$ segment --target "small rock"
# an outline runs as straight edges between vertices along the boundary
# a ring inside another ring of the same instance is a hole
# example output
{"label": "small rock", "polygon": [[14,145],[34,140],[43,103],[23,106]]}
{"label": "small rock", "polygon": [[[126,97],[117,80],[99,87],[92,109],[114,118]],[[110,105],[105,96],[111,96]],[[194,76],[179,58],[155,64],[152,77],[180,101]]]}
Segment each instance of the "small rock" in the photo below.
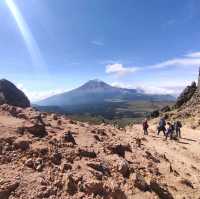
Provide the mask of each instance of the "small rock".
{"label": "small rock", "polygon": [[109,167],[104,163],[87,163],[88,166],[100,172],[104,175],[109,176],[111,175]]}
{"label": "small rock", "polygon": [[174,198],[167,188],[166,186],[162,185],[162,184],[157,182],[156,180],[152,179],[150,182],[150,186],[151,190],[155,192],[160,198],[165,199],[174,199]]}
{"label": "small rock", "polygon": [[21,133],[28,132],[32,134],[37,137],[45,137],[43,136],[47,135],[47,133],[44,125],[43,124],[35,123],[28,123],[30,124],[25,124],[25,126],[24,126],[19,129],[18,128],[18,132],[20,130]]}
{"label": "small rock", "polygon": [[97,129],[97,134],[101,135],[102,136],[107,136],[106,131],[105,133],[105,129]]}
{"label": "small rock", "polygon": [[24,138],[19,138],[15,140],[14,143],[13,143],[16,149],[26,150],[29,149],[29,140],[28,140]]}
{"label": "small rock", "polygon": [[24,112],[23,114],[22,112],[18,114],[17,117],[22,119],[26,119],[27,121],[28,117]]}
{"label": "small rock", "polygon": [[52,157],[51,155],[51,160],[54,164],[59,165],[61,164],[62,154],[56,151],[57,152],[53,153]]}
{"label": "small rock", "polygon": [[127,151],[131,152],[132,151],[130,146],[128,143],[127,145],[123,144],[116,144],[108,146],[108,148],[111,152],[120,155],[118,156],[124,157],[125,156],[125,152]]}
{"label": "small rock", "polygon": [[36,168],[36,171],[41,172],[43,167],[41,164],[37,166],[36,166],[35,170]]}
{"label": "small rock", "polygon": [[14,180],[10,182],[1,183],[0,190],[0,199],[8,199],[13,191],[15,191],[18,187],[20,183],[18,182],[20,181],[16,181]]}
{"label": "small rock", "polygon": [[137,174],[136,172],[136,178],[134,183],[135,187],[136,187],[142,191],[148,191],[149,190],[149,186],[146,181],[144,177],[138,172]]}
{"label": "small rock", "polygon": [[136,138],[136,143],[139,148],[141,147],[142,141],[141,143],[141,138]]}
{"label": "small rock", "polygon": [[72,169],[72,167],[69,163],[65,162],[61,164],[60,169],[63,174],[65,172]]}
{"label": "small rock", "polygon": [[107,191],[104,187],[104,185],[102,181],[95,180],[91,180],[87,182],[84,185],[83,192],[84,192],[89,195],[95,194],[93,195],[97,196],[96,195],[104,196],[108,195]]}
{"label": "small rock", "polygon": [[70,142],[74,145],[76,145],[76,142],[73,136],[71,131],[67,131],[69,132],[64,133],[64,141],[69,142]]}
{"label": "small rock", "polygon": [[73,176],[69,174],[65,176],[64,179],[64,190],[70,194],[70,195],[74,195],[77,191],[78,190],[77,188],[77,184],[73,177],[71,177]]}
{"label": "small rock", "polygon": [[25,165],[31,168],[34,168],[34,162],[32,158],[28,158],[30,159],[26,160]]}
{"label": "small rock", "polygon": [[193,189],[194,189],[193,183],[189,180],[187,179],[182,179],[181,182],[183,184]]}
{"label": "small rock", "polygon": [[89,149],[85,148],[86,149],[82,148],[79,148],[78,152],[80,157],[87,157],[92,158],[96,158],[97,156],[95,152]]}
{"label": "small rock", "polygon": [[52,114],[53,121],[54,120],[58,120],[58,118],[56,114]]}
{"label": "small rock", "polygon": [[129,177],[130,171],[129,169],[129,165],[127,161],[123,159],[121,159],[121,161],[119,163],[118,167],[118,171],[125,177]]}
{"label": "small rock", "polygon": [[69,120],[69,123],[72,124],[77,124],[77,122],[73,120]]}
{"label": "small rock", "polygon": [[99,139],[101,138],[97,135],[94,135],[95,140],[99,141],[100,143],[102,140],[103,139]]}
{"label": "small rock", "polygon": [[147,159],[151,159],[152,160],[156,163],[160,163],[160,160],[152,155],[149,151],[145,151]]}
{"label": "small rock", "polygon": [[43,162],[42,158],[37,158],[35,162],[34,163],[34,168],[37,170],[35,171],[41,172],[43,168]]}
{"label": "small rock", "polygon": [[58,126],[62,125],[62,121],[60,120],[58,120],[57,123],[57,125],[60,125]]}

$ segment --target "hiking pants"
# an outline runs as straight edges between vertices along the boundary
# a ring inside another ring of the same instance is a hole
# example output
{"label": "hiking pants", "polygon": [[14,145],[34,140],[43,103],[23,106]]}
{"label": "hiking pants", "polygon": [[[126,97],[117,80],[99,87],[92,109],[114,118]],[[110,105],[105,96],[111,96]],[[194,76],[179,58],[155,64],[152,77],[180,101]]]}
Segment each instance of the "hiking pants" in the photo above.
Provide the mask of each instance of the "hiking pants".
{"label": "hiking pants", "polygon": [[157,133],[159,136],[161,130],[162,132],[163,130],[164,137],[166,133],[166,131],[165,127],[159,127],[158,129],[158,133]]}
{"label": "hiking pants", "polygon": [[148,135],[148,129],[146,128],[142,129],[144,130],[144,135]]}
{"label": "hiking pants", "polygon": [[180,128],[177,128],[176,131],[176,136],[180,138],[181,138],[181,132]]}

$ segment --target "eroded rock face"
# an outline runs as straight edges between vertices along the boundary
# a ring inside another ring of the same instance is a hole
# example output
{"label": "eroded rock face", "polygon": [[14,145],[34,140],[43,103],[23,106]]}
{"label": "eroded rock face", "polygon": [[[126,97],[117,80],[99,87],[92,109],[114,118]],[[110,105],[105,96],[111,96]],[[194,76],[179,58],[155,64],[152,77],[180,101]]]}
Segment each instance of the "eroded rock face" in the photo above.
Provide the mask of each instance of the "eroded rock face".
{"label": "eroded rock face", "polygon": [[159,117],[160,113],[159,110],[154,110],[156,111],[153,111],[150,115],[151,118],[155,118]]}
{"label": "eroded rock face", "polygon": [[184,104],[191,99],[197,89],[197,86],[195,82],[194,82],[190,85],[192,86],[187,86],[180,95],[177,99],[175,106],[175,108],[179,108]]}
{"label": "eroded rock face", "polygon": [[11,105],[25,108],[26,107],[30,107],[30,102],[29,100],[23,92],[17,88],[14,84],[9,81],[5,79],[1,79],[3,80],[0,80],[0,105],[4,104],[8,104]]}

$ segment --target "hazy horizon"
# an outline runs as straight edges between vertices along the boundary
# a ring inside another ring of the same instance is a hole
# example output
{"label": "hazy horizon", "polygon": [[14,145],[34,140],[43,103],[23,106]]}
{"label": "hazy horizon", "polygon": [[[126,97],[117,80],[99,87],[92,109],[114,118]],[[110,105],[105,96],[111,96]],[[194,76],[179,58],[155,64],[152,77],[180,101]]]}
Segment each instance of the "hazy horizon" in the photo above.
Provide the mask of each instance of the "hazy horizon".
{"label": "hazy horizon", "polygon": [[13,82],[26,93],[33,103],[34,102],[49,96],[67,91],[80,86],[89,80],[97,78],[114,86],[129,88],[141,88],[148,93],[176,95],[181,92],[184,87],[197,79],[198,71],[200,64],[200,49],[198,41],[200,34],[200,22],[199,18],[200,0],[167,1],[153,0],[148,2],[144,0],[128,0],[122,3],[120,0],[96,0],[92,1],[86,0],[60,0],[59,2],[54,0],[31,0],[27,1],[15,0],[2,0],[0,3],[0,23],[1,27],[0,32],[0,61],[1,73],[0,78],[5,78]]}

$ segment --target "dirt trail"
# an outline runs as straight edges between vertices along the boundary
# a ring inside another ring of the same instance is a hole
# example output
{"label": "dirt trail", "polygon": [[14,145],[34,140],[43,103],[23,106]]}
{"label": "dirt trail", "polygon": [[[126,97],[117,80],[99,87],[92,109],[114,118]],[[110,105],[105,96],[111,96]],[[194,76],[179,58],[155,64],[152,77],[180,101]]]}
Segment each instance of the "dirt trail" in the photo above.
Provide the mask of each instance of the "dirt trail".
{"label": "dirt trail", "polygon": [[[181,198],[185,195],[185,190],[183,186],[180,186],[179,181],[183,178],[188,180],[192,182],[194,187],[191,191],[191,198],[197,198],[194,196],[192,197],[192,195],[198,193],[200,196],[200,136],[200,130],[195,130],[185,127],[182,128],[182,138],[178,141],[170,140],[166,140],[162,134],[158,136],[156,131],[156,127],[154,124],[149,130],[149,135],[145,137],[143,143],[148,150],[157,154],[167,160],[159,164],[159,169],[162,173],[166,173],[167,182],[174,186],[174,188],[178,190],[183,190],[177,196],[177,198]],[[140,137],[144,137],[142,132],[141,125],[135,125],[131,128],[128,128],[126,132],[126,138],[132,139],[136,136]],[[174,178],[171,178],[171,174],[177,176],[177,180],[174,180]],[[170,170],[170,175],[169,173]]]}

